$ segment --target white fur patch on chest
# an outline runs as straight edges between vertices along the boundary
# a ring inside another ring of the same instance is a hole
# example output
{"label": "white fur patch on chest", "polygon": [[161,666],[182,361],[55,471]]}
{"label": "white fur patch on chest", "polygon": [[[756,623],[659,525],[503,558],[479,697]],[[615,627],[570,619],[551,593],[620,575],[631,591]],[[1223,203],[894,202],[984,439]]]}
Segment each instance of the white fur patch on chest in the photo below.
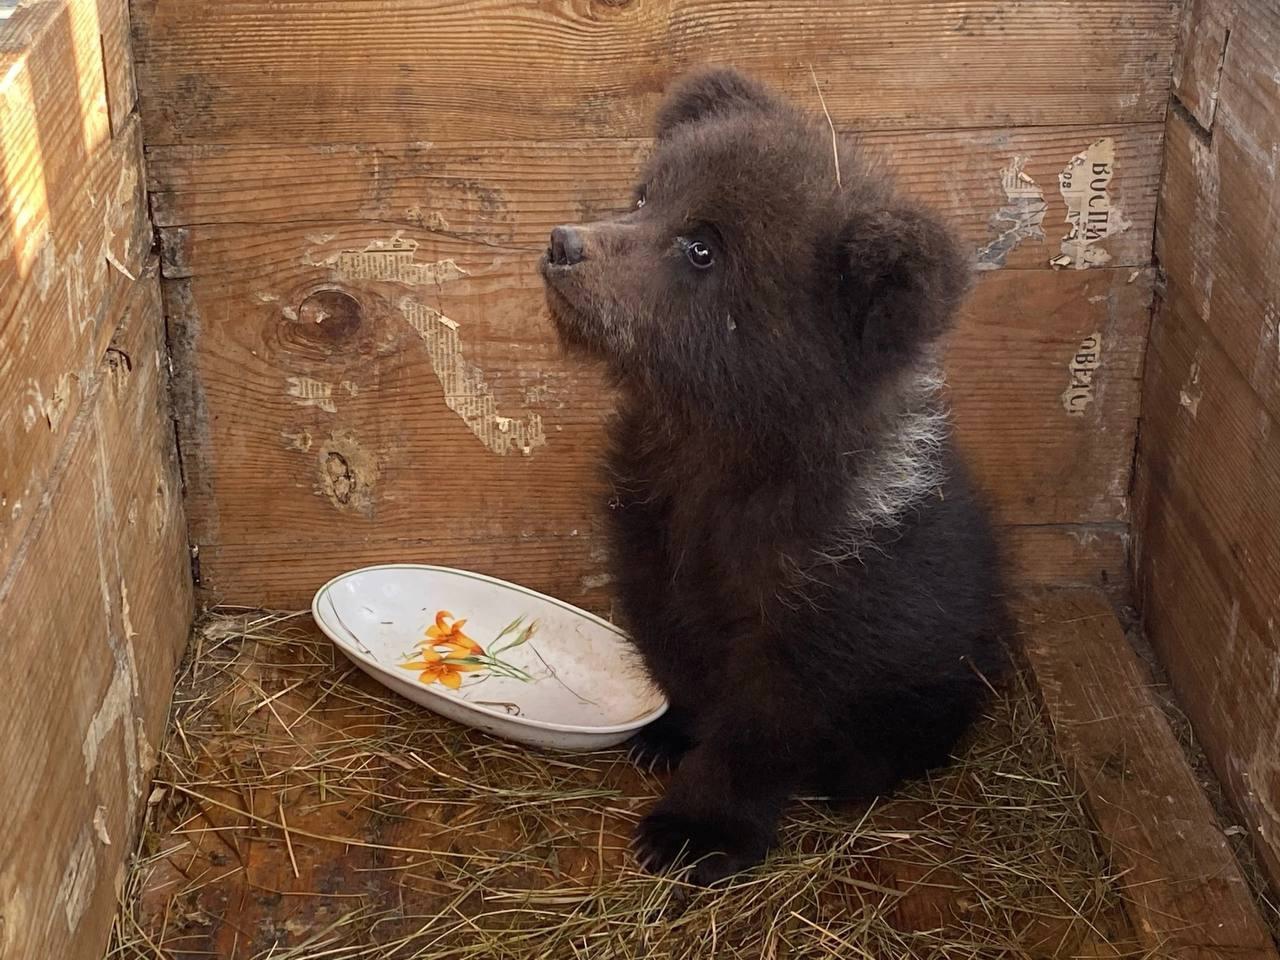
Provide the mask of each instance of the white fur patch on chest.
{"label": "white fur patch on chest", "polygon": [[943,453],[950,426],[941,394],[944,383],[940,367],[931,362],[909,373],[901,390],[902,402],[887,420],[870,448],[845,452],[845,456],[857,458],[856,471],[846,495],[846,521],[816,553],[818,563],[839,563],[860,557],[871,544],[877,531],[900,525],[908,513],[930,496],[940,496],[946,477]]}

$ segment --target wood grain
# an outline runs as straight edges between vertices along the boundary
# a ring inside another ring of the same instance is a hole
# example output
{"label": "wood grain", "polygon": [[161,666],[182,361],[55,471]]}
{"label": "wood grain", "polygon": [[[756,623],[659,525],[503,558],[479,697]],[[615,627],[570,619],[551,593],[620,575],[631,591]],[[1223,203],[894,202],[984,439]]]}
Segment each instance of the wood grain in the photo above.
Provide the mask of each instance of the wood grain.
{"label": "wood grain", "polygon": [[185,643],[191,612],[191,589],[185,561],[185,533],[165,397],[160,304],[153,268],[117,317],[123,325],[98,367],[97,387],[78,413],[66,441],[67,451],[19,561],[0,580],[0,614],[8,625],[0,653],[0,701],[6,704],[0,744],[0,893],[4,922],[0,937],[3,956],[99,960],[116,910],[116,893],[146,794],[156,745],[162,736],[176,663]]}
{"label": "wood grain", "polygon": [[129,0],[95,0],[98,14],[109,121],[113,135],[118,137],[123,127],[137,112],[137,86],[134,64]]}
{"label": "wood grain", "polygon": [[1126,598],[1129,585],[1128,557],[1130,537],[1128,524],[1118,522],[1102,524],[1013,525],[1001,527],[999,531],[1010,582],[1017,588],[1023,585],[1064,585],[1100,588],[1120,598]]}
{"label": "wood grain", "polygon": [[1243,815],[1273,883],[1280,887],[1280,580],[1280,278],[1275,267],[1280,258],[1280,90],[1272,77],[1280,66],[1280,22],[1272,2],[1202,0],[1189,6],[1183,32],[1182,70],[1176,92],[1186,109],[1170,115],[1157,247],[1168,281],[1147,364],[1136,486],[1136,586],[1153,644],[1168,665],[1174,688],[1219,777]]}
{"label": "wood grain", "polygon": [[[946,365],[957,440],[1002,524],[1072,524],[1126,520],[1129,477],[1136,429],[1142,355],[1147,334],[1151,276],[1147,271],[1089,270],[1085,271],[993,273],[982,280],[947,344]],[[1073,359],[1093,352],[1094,334],[1100,334],[1100,367],[1090,373],[1092,399],[1074,415],[1067,407],[1081,398],[1071,388]]]}
{"label": "wood grain", "polygon": [[6,203],[0,209],[2,284],[7,289],[13,274],[29,272],[45,242],[50,215],[64,214],[67,192],[75,189],[89,164],[111,137],[97,5],[93,2],[39,3],[19,9],[5,25],[5,42],[0,48],[0,154]]}
{"label": "wood grain", "polygon": [[1174,687],[1214,766],[1251,824],[1254,840],[1276,877],[1280,872],[1280,652],[1280,425],[1255,395],[1210,331],[1199,323],[1186,299],[1171,299],[1152,344],[1144,399],[1145,425],[1136,485],[1138,516],[1137,591],[1153,642],[1169,667]]}
{"label": "wood grain", "polygon": [[191,588],[167,385],[158,272],[145,203],[140,120],[134,110],[125,0],[49,0],[20,7],[4,25],[0,54],[0,620],[5,624],[0,652],[0,915],[0,957],[100,959],[116,910],[116,896],[136,830],[191,613]]}
{"label": "wood grain", "polygon": [[[321,233],[325,222],[364,220],[410,231],[423,230],[489,247],[542,250],[550,228],[559,223],[608,215],[627,203],[633,179],[651,144],[644,140],[578,140],[566,142],[365,144],[336,147],[271,145],[155,146],[148,147],[148,186],[157,227],[243,223],[313,223]],[[860,137],[864,150],[893,172],[903,189],[945,215],[977,258],[990,267],[1043,267],[1059,253],[1067,229],[1066,210],[1056,179],[1071,158],[1099,138],[1110,138],[1116,146],[1115,174],[1108,191],[1132,226],[1104,242],[1116,267],[1150,263],[1155,202],[1160,172],[1162,125],[1008,128],[909,133],[876,131]],[[994,219],[1010,202],[1002,184],[1002,173],[1017,157],[1023,162],[1022,172],[1040,188],[1046,202],[1040,231],[1032,230],[1003,258],[997,240],[1011,225]]]}
{"label": "wood grain", "polygon": [[5,26],[8,43],[0,53],[0,252],[0,568],[5,569],[40,499],[52,465],[113,330],[107,320],[112,301],[128,295],[128,280],[108,259],[135,276],[151,243],[143,181],[140,125],[136,116],[119,116],[115,137],[109,123],[108,78],[122,74],[127,63],[123,0],[42,3],[19,11]]}
{"label": "wood grain", "polygon": [[0,460],[0,570],[7,566],[38,508],[71,425],[94,381],[95,369],[112,336],[122,308],[134,285],[125,271],[136,276],[151,244],[141,170],[142,159],[140,127],[136,116],[126,123],[120,137],[104,144],[85,168],[54,177],[54,165],[45,181],[50,192],[42,249],[32,266],[24,272],[13,257],[6,261],[10,271],[0,279],[0,428],[4,453]]}
{"label": "wood grain", "polygon": [[[1212,328],[1230,359],[1274,416],[1280,416],[1280,270],[1280,168],[1275,151],[1280,150],[1280,88],[1257,79],[1266,57],[1262,49],[1246,47],[1253,34],[1243,27],[1232,33],[1212,138],[1206,141],[1198,128],[1181,116],[1172,116],[1168,125],[1166,177],[1163,183],[1157,253],[1171,280],[1185,290],[1193,314]],[[1274,26],[1272,51],[1280,48],[1280,25]],[[1242,65],[1234,58],[1254,58]]]}
{"label": "wood grain", "polygon": [[1189,0],[1182,15],[1173,66],[1172,92],[1178,103],[1203,130],[1208,131],[1213,127],[1220,88],[1221,77],[1235,3],[1224,0]]}
{"label": "wood grain", "polygon": [[[1125,522],[1141,353],[1146,332],[1160,133],[1177,15],[1167,2],[1094,0],[1065,11],[1034,4],[862,5],[810,0],[797,6],[560,0],[539,6],[399,0],[371,16],[367,4],[238,0],[212,6],[145,0],[134,4],[152,203],[165,252],[166,297],[174,338],[191,521],[209,598],[297,604],[337,565],[407,553],[503,572],[594,605],[603,602],[594,468],[608,402],[595,373],[563,362],[552,340],[531,266],[553,224],[616,211],[646,150],[651,116],[673,73],[699,62],[731,59],[816,110],[815,76],[838,127],[857,131],[911,192],[951,218],[980,266],[992,269],[949,349],[958,432],[1005,525],[1029,525],[1012,552],[1021,568],[1088,583],[1116,573],[1116,524]],[[1072,157],[1103,137],[1114,142],[1116,161],[1110,196],[1130,226],[1106,241],[1112,269],[1069,277],[1043,269],[1061,252],[1068,221],[1057,178]],[[413,322],[431,324],[434,310],[457,324],[459,350],[518,434],[540,417],[547,443],[526,457],[496,457],[452,410]],[[413,263],[455,262],[466,278],[405,283],[343,276],[337,259],[397,238],[414,244]],[[1072,417],[1064,407],[1073,362],[1098,332],[1106,345],[1094,401]],[[1011,190],[1039,188],[1045,206],[1009,244]],[[319,301],[351,314],[339,323],[308,323]],[[1100,552],[1071,538],[1106,530]]]}
{"label": "wood grain", "polygon": [[1127,897],[1135,930],[1153,955],[1181,960],[1216,960],[1223,957],[1275,960],[1277,953],[1227,841],[1164,716],[1147,689],[1151,681],[1127,641],[1105,598],[1097,591],[1073,589],[1032,592],[1020,608],[1026,648],[1061,755],[1077,779]]}
{"label": "wood grain", "polygon": [[646,135],[653,109],[673,74],[687,65],[728,60],[760,74],[818,109],[810,68],[823,85],[826,101],[839,125],[911,128],[1148,122],[1163,119],[1177,7],[1162,0],[1089,0],[1070,6],[973,0],[953,3],[850,4],[825,0],[771,4],[558,0],[533,6],[490,0],[402,0],[373,9],[358,0],[280,3],[257,0],[196,4],[175,0],[135,2],[142,101],[148,143],[324,143],[483,140],[545,140]]}
{"label": "wood grain", "polygon": [[[611,405],[595,370],[560,355],[529,254],[481,247],[425,232],[401,236],[420,245],[397,253],[419,268],[450,260],[463,275],[443,282],[356,276],[342,259],[388,237],[365,223],[323,223],[173,227],[163,231],[168,308],[181,381],[181,427],[193,538],[200,547],[202,582],[225,602],[299,602],[299,577],[322,583],[345,548],[347,566],[422,544],[441,562],[475,566],[549,589],[600,578],[596,469],[603,420]],[[1140,270],[996,271],[985,275],[947,351],[958,436],[1005,523],[1102,523],[1124,520],[1150,277]],[[448,408],[430,349],[412,323],[421,309],[437,310],[454,323],[464,360],[478,367],[502,417],[540,418],[547,442],[527,455],[494,453]],[[1104,361],[1094,375],[1093,400],[1078,417],[1064,409],[1072,359],[1095,332],[1102,334]],[[307,302],[318,290],[350,298],[344,319],[308,320]],[[273,558],[292,554],[295,565],[286,572],[275,558],[235,572],[227,559],[247,552]],[[243,593],[229,589],[232,582],[261,585]],[[311,563],[329,549],[333,559]]]}
{"label": "wood grain", "polygon": [[[243,543],[211,542],[201,546],[199,554],[203,599],[210,604],[232,600],[245,605],[294,610],[307,609],[318,585],[356,565],[389,562],[444,563],[531,585],[537,589],[609,618],[613,616],[613,596],[608,578],[603,575],[603,537],[594,513],[574,535],[509,536],[364,538],[357,541],[319,537],[306,542],[261,540]],[[1127,556],[1129,537],[1125,523],[1099,524],[1007,525],[998,530],[1013,583],[1090,585],[1126,593],[1128,584]],[[595,503],[583,506],[583,513],[595,510]]]}

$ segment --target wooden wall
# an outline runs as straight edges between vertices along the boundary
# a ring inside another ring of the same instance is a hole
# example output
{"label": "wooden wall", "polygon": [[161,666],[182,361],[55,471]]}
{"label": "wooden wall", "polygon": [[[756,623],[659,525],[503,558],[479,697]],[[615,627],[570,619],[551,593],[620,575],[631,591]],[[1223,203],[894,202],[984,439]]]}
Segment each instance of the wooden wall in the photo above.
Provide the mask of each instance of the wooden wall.
{"label": "wooden wall", "polygon": [[[753,71],[816,109],[815,74],[838,126],[858,131],[900,171],[904,186],[952,216],[984,273],[948,355],[959,434],[995,499],[1015,557],[1030,576],[1065,582],[1123,581],[1130,478],[1152,283],[1151,246],[1177,0],[1082,0],[1071,5],[970,0],[954,3],[704,3],[640,0],[318,2],[134,0],[139,79],[153,210],[162,240],[162,276],[180,383],[182,447],[201,585],[208,600],[299,607],[327,577],[364,562],[419,559],[479,569],[607,610],[593,470],[608,402],[596,372],[560,358],[533,266],[552,224],[614,210],[625,200],[655,106],[673,74],[690,64],[726,60]],[[1069,241],[1069,214],[1094,210],[1083,237]]]}
{"label": "wooden wall", "polygon": [[1161,196],[1156,253],[1167,278],[1153,329],[1143,401],[1143,429],[1136,484],[1137,585],[1151,638],[1168,665],[1177,693],[1206,751],[1240,809],[1275,883],[1280,887],[1280,8],[1274,0],[1192,0],[1184,18],[1174,86],[1175,106],[1168,119],[1164,183]]}
{"label": "wooden wall", "polygon": [[143,190],[141,126],[136,113],[125,0],[43,0],[25,5],[0,25],[0,488],[0,955],[8,960],[50,957],[95,960],[102,956],[153,762],[190,618],[191,594],[178,466],[166,393],[167,366],[157,264]]}

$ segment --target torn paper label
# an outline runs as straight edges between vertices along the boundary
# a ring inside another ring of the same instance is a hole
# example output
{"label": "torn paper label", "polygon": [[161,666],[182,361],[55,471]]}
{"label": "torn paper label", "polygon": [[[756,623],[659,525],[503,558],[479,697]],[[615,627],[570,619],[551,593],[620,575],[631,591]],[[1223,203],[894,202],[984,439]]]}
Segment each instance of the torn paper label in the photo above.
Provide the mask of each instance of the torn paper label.
{"label": "torn paper label", "polygon": [[1049,261],[1052,266],[1082,269],[1107,263],[1111,258],[1111,254],[1099,245],[1104,239],[1128,230],[1131,224],[1108,194],[1115,167],[1115,141],[1110,137],[1097,140],[1084,151],[1074,156],[1059,175],[1060,190],[1066,206],[1069,229],[1061,244],[1062,254]]}
{"label": "torn paper label", "polygon": [[328,413],[336,413],[336,405],[333,399],[333,388],[331,384],[305,376],[293,376],[287,378],[287,394],[291,397],[301,406],[314,406]]}
{"label": "torn paper label", "polygon": [[1188,376],[1179,392],[1179,404],[1188,411],[1193,420],[1197,417],[1199,404],[1203,393],[1203,389],[1200,384],[1200,365],[1197,358],[1190,366]]}
{"label": "torn paper label", "polygon": [[[463,356],[458,322],[413,296],[405,296],[395,305],[426,347],[433,370],[442,386],[447,407],[464,421],[475,436],[492,452],[503,455],[516,451],[528,455],[547,442],[540,414],[531,413],[519,418],[499,415],[495,397],[481,369]],[[397,233],[388,240],[374,241],[360,250],[341,250],[331,259],[336,280],[352,283],[387,282],[415,288],[433,287],[468,276],[453,260],[423,261],[416,259],[418,243]],[[358,387],[345,381],[341,386],[354,396]],[[332,405],[332,390],[322,398]]]}
{"label": "torn paper label", "polygon": [[305,452],[310,450],[313,440],[312,436],[309,431],[304,429],[297,432],[281,431],[281,437],[286,442],[290,449]]}
{"label": "torn paper label", "polygon": [[1069,416],[1084,416],[1088,406],[1093,402],[1095,391],[1095,376],[1101,365],[1102,336],[1100,332],[1095,332],[1083,340],[1068,365],[1069,371],[1069,382],[1061,397],[1064,409]]}
{"label": "torn paper label", "polygon": [[1044,240],[1042,223],[1047,207],[1043,192],[1034,179],[1023,171],[1028,157],[1015,156],[1007,167],[1000,171],[1002,186],[1007,202],[991,218],[988,225],[996,237],[976,252],[976,270],[993,270],[1005,266],[1010,252],[1024,240]]}
{"label": "torn paper label", "polygon": [[480,368],[466,360],[462,353],[458,323],[426,305],[406,297],[397,306],[426,346],[433,369],[441,384],[447,406],[462,419],[481,442],[493,452],[502,455],[515,451],[530,455],[535,448],[545,445],[546,439],[541,417],[534,412],[521,420],[499,415],[495,398]]}
{"label": "torn paper label", "polygon": [[416,261],[415,256],[418,244],[414,241],[397,235],[386,241],[374,241],[361,251],[343,251],[338,254],[336,266],[338,277],[344,280],[389,281],[413,286],[436,285],[461,278],[467,275],[452,259],[436,261]]}

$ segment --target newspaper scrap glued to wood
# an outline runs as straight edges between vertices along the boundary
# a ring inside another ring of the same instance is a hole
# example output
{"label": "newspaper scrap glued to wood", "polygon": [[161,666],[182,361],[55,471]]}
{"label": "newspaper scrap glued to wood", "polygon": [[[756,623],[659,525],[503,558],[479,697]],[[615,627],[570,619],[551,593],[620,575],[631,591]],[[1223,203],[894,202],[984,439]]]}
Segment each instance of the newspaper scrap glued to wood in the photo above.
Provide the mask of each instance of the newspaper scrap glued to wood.
{"label": "newspaper scrap glued to wood", "polygon": [[1052,266],[1082,269],[1107,263],[1112,257],[1100,244],[1105,239],[1129,229],[1131,223],[1112,200],[1108,190],[1115,168],[1115,141],[1110,137],[1097,140],[1084,151],[1074,156],[1059,175],[1060,191],[1066,205],[1070,228],[1061,245],[1062,254],[1050,260]]}
{"label": "newspaper scrap glued to wood", "polygon": [[[464,357],[459,323],[415,296],[404,296],[395,305],[401,315],[416,332],[426,348],[449,409],[460,417],[483,445],[495,454],[504,455],[517,451],[527,456],[547,442],[540,414],[532,412],[518,419],[499,414],[495,396],[482,370]],[[375,241],[362,250],[342,250],[336,258],[335,273],[343,281],[391,282],[414,288],[435,287],[468,276],[452,259],[427,262],[416,260],[417,242],[395,235],[388,241]]]}
{"label": "newspaper scrap glued to wood", "polygon": [[1100,332],[1095,332],[1083,340],[1068,365],[1069,371],[1069,382],[1061,397],[1063,407],[1069,416],[1082,417],[1095,398],[1095,374],[1100,369],[1102,361],[1102,336]]}
{"label": "newspaper scrap glued to wood", "polygon": [[500,416],[495,398],[482,370],[463,356],[458,323],[435,309],[406,296],[397,304],[400,312],[417,332],[428,351],[433,369],[443,389],[446,405],[466,423],[476,437],[492,452],[503,456],[516,450],[527,456],[547,442],[541,418],[536,412],[519,419]]}
{"label": "newspaper scrap glued to wood", "polygon": [[990,218],[989,225],[996,237],[977,251],[975,269],[981,271],[994,270],[1005,266],[1009,255],[1024,239],[1044,240],[1042,222],[1047,209],[1043,191],[1033,178],[1023,171],[1028,157],[1014,156],[1009,165],[1000,171],[1002,187],[1008,202]]}

